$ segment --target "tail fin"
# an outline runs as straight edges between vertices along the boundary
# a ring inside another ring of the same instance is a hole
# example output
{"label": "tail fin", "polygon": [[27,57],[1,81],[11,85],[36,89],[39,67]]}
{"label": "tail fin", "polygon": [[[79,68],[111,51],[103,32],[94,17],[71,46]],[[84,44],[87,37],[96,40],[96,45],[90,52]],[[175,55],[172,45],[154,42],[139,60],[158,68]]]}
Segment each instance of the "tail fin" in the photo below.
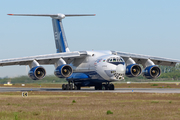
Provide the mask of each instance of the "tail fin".
{"label": "tail fin", "polygon": [[47,16],[52,18],[53,29],[54,31],[55,44],[56,44],[57,53],[64,52],[70,52],[70,50],[69,50],[65,35],[62,23],[62,19],[66,18],[64,17],[80,16],[95,16],[95,14],[9,14],[7,15],[22,16],[42,16],[47,17]]}
{"label": "tail fin", "polygon": [[69,50],[65,35],[62,23],[62,20],[58,19],[56,19],[52,18],[53,27],[54,33],[55,42],[57,51],[57,53],[64,52],[70,52],[70,50]]}

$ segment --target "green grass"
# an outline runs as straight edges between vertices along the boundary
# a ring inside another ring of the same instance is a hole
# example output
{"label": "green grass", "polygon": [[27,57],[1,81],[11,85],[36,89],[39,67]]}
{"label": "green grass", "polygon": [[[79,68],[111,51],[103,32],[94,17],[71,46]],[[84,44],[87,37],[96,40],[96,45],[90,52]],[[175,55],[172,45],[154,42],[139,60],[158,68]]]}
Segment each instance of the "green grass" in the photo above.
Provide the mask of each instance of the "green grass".
{"label": "green grass", "polygon": [[14,112],[14,120],[19,120],[18,116],[18,112]]}
{"label": "green grass", "polygon": [[73,99],[72,103],[76,103],[75,99],[74,101]]}
{"label": "green grass", "polygon": [[158,84],[153,84],[150,86],[158,86]]}
{"label": "green grass", "polygon": [[107,111],[107,115],[112,114],[113,114],[113,112],[109,110]]}
{"label": "green grass", "polygon": [[87,92],[41,92],[33,91],[28,93],[28,97],[22,97],[21,92],[0,92],[0,120],[15,120],[13,119],[22,120],[31,120],[33,119],[38,120],[51,119],[55,120],[64,119],[93,119],[91,120],[98,119],[102,120],[109,119],[118,120],[120,119],[125,120],[129,120],[136,119],[141,120],[148,119],[146,120],[157,119],[180,119],[180,104],[179,97],[180,99],[180,94],[156,93],[129,93],[97,92],[95,93]]}
{"label": "green grass", "polygon": [[151,103],[159,103],[159,101],[151,101]]}

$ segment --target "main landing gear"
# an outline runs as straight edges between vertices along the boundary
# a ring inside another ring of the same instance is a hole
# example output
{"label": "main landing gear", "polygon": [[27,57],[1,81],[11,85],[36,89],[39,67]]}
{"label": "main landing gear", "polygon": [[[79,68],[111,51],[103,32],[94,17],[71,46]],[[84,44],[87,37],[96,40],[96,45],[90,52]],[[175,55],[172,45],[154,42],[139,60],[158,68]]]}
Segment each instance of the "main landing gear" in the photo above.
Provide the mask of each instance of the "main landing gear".
{"label": "main landing gear", "polygon": [[63,84],[62,86],[62,90],[81,90],[81,87],[79,85],[67,84]]}

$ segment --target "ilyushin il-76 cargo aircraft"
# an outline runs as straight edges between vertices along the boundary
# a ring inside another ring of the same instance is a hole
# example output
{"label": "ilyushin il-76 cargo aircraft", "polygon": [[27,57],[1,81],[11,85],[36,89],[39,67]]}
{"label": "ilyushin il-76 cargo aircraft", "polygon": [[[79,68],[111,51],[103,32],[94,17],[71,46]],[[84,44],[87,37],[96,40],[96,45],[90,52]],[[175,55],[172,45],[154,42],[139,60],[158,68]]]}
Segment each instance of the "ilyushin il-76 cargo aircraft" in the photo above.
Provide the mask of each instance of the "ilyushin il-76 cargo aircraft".
{"label": "ilyushin il-76 cargo aircraft", "polygon": [[161,73],[161,71],[158,65],[173,66],[177,65],[175,64],[180,62],[180,60],[176,60],[158,57],[129,53],[114,51],[77,51],[71,52],[69,48],[66,40],[65,33],[63,28],[62,21],[65,17],[80,16],[95,16],[95,14],[7,14],[13,16],[36,16],[51,17],[53,26],[55,42],[56,46],[57,53],[51,54],[42,55],[26,57],[0,60],[0,66],[17,65],[29,65],[30,69],[28,75],[31,79],[35,80],[39,80],[44,78],[46,74],[46,70],[40,65],[47,65],[51,64],[55,66],[54,74],[59,78],[66,78],[69,84],[63,84],[62,87],[63,90],[79,90],[85,86],[94,86],[96,90],[114,90],[114,86],[111,82],[119,81],[124,79],[124,76],[131,77],[131,78],[136,77],[142,74],[145,78],[149,79],[153,79],[159,77]]}

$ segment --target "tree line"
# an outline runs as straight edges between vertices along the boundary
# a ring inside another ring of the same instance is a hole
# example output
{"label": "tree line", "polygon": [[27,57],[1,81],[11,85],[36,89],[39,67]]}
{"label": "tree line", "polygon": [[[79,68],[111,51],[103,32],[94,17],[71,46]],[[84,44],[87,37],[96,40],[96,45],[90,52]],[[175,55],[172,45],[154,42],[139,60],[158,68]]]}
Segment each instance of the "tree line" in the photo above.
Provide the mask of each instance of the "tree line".
{"label": "tree line", "polygon": [[176,64],[176,66],[175,67],[167,66],[159,66],[161,69],[162,74],[161,75],[159,78],[171,78],[175,80],[176,80],[180,79],[180,64]]}

